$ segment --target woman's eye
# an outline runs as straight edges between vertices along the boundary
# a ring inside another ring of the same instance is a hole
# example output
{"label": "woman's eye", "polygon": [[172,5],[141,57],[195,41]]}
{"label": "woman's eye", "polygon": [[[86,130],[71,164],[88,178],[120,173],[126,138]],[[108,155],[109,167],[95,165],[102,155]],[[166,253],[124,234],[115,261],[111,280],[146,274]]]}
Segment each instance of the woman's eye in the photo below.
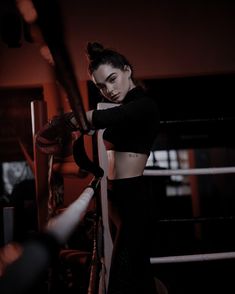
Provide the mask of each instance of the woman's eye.
{"label": "woman's eye", "polygon": [[110,80],[111,83],[115,82],[116,78],[117,77],[112,77]]}

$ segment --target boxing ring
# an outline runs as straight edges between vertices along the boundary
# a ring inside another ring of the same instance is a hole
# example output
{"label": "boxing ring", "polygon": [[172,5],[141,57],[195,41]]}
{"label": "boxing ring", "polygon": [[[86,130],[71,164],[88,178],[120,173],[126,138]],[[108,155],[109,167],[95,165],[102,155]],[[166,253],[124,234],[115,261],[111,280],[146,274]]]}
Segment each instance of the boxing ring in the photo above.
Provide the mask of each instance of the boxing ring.
{"label": "boxing ring", "polygon": [[[103,228],[101,233],[104,243],[104,268],[102,274],[102,279],[105,278],[105,284],[107,287],[108,281],[112,250],[112,243],[109,230],[108,217],[107,192],[107,157],[102,138],[102,131],[98,131],[98,148],[99,164],[104,173],[102,176],[93,178],[92,182],[88,185],[77,199],[61,214],[57,217],[51,219],[39,239],[35,240],[26,244],[23,253],[10,267],[10,269],[0,282],[0,288],[6,294],[14,294],[21,293],[29,289],[36,280],[49,265],[59,247],[67,241],[81,221],[94,194],[99,184],[101,188],[101,204]],[[51,48],[56,64],[56,70],[58,75],[58,79],[64,87],[68,93],[71,105],[77,119],[85,132],[89,131],[80,95],[72,68],[63,43],[59,42],[60,47],[59,51],[56,47],[58,41],[57,34],[50,40],[50,34],[55,32],[49,32],[49,35],[44,35],[46,42]],[[168,264],[194,262],[200,262],[218,260],[235,259],[235,252],[220,252],[214,253],[171,256],[151,257],[151,264]],[[235,173],[235,167],[209,168],[166,170],[149,170],[145,169],[144,176],[153,176],[192,175],[225,174]],[[98,109],[103,109],[111,106],[111,104],[103,103],[98,103]],[[105,289],[101,287],[99,290],[99,294],[105,293]],[[48,24],[47,22],[40,25],[45,30]],[[91,288],[88,288],[88,294],[95,294]],[[39,15],[42,13],[40,5],[38,8]],[[17,283],[12,283],[12,279],[18,281]],[[26,265],[31,267],[26,269]],[[91,271],[91,279],[93,273]]]}

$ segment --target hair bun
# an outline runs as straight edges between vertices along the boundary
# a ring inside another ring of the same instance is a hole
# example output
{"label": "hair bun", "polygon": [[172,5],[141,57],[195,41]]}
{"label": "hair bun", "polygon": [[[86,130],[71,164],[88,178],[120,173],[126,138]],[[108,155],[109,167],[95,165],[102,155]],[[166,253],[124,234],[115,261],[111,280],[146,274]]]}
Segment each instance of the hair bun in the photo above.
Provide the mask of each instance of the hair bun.
{"label": "hair bun", "polygon": [[104,49],[103,45],[97,42],[92,42],[94,43],[89,42],[87,45],[87,55],[90,60],[93,60],[97,58],[104,50]]}

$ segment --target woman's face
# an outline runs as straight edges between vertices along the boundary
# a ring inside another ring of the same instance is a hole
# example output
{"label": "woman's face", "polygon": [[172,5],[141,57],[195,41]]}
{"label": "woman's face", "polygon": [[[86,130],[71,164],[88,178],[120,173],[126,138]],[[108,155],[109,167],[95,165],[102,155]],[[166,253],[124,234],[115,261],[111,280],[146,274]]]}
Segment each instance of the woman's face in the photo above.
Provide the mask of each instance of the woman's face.
{"label": "woman's face", "polygon": [[127,66],[122,70],[118,68],[116,68],[109,64],[102,64],[93,72],[92,77],[93,80],[96,85],[99,89],[102,95],[109,100],[114,103],[121,103],[126,95],[128,91],[135,87],[131,77],[131,67]]}

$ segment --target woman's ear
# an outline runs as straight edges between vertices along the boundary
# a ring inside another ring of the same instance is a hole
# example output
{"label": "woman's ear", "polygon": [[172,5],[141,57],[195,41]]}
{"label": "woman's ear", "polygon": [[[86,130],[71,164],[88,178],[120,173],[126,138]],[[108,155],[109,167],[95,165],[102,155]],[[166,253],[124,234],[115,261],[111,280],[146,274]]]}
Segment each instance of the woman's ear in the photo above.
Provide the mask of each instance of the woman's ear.
{"label": "woman's ear", "polygon": [[132,74],[132,70],[130,66],[129,65],[125,65],[124,67],[124,71],[130,72],[129,73],[129,78],[130,78]]}

